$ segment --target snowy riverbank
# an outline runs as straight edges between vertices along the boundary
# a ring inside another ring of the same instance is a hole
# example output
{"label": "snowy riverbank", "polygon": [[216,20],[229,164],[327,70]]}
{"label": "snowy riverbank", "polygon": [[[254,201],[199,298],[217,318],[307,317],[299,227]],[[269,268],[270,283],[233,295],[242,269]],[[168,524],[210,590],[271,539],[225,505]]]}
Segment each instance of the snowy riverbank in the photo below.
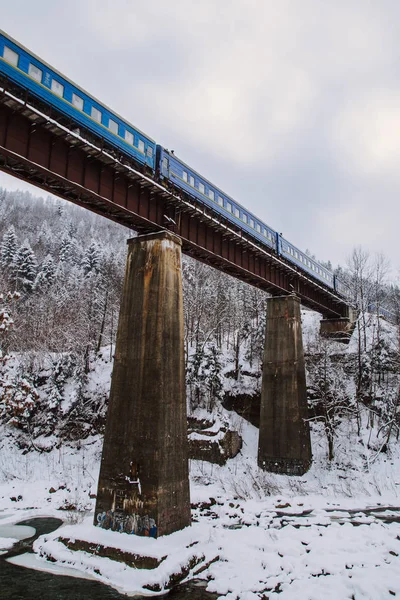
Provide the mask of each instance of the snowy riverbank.
{"label": "snowy riverbank", "polygon": [[[34,544],[37,553],[56,554],[58,564],[77,569],[130,594],[142,592],[140,572],[128,567],[110,568],[109,559],[74,553],[54,540],[60,536],[101,542],[95,537],[108,535],[107,543],[135,552],[139,542],[150,554],[162,553],[167,546],[176,548],[174,561],[184,561],[190,543],[196,542],[196,554],[203,553],[209,558],[220,557],[198,576],[208,580],[208,590],[216,592],[228,600],[245,600],[276,597],[282,600],[293,598],[318,599],[360,598],[373,600],[390,597],[390,593],[400,594],[399,556],[400,552],[400,513],[396,509],[400,504],[400,457],[397,449],[377,455],[367,448],[362,436],[358,445],[350,443],[355,438],[347,431],[342,432],[335,462],[327,465],[325,441],[317,426],[313,427],[314,464],[304,477],[287,477],[264,473],[256,466],[257,429],[233,413],[223,411],[223,418],[228,420],[240,431],[244,441],[242,452],[223,467],[191,460],[191,494],[193,525],[190,529],[156,541],[101,531],[91,525],[101,449],[101,439],[96,437],[73,444],[66,444],[47,453],[29,452],[24,454],[15,447],[13,437],[2,434],[0,446],[0,507],[3,524],[13,523],[32,516],[49,515],[65,518],[65,526],[53,534],[41,538]],[[162,583],[164,571],[160,571],[158,580]]]}

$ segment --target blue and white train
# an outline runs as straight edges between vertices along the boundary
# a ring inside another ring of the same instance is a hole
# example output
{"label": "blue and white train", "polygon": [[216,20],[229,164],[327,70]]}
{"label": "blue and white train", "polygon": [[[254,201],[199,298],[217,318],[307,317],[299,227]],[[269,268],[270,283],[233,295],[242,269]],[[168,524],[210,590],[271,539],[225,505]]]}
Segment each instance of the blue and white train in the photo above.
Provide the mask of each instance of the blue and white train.
{"label": "blue and white train", "polygon": [[150,171],[153,178],[167,187],[172,186],[207,205],[262,244],[273,250],[279,256],[342,296],[346,296],[346,287],[331,271],[306,255],[282,236],[181,160],[173,153],[165,149],[130,123],[45,62],[5,33],[0,30],[0,73],[34,96],[50,105],[86,130],[103,139],[118,151],[127,155],[141,167]]}

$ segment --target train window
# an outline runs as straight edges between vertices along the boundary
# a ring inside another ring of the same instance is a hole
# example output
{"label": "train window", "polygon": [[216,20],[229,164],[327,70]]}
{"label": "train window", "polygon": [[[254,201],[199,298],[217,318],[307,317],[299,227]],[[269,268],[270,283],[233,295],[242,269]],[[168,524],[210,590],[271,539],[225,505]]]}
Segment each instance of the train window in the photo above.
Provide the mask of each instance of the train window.
{"label": "train window", "polygon": [[185,171],[183,171],[182,177],[183,181],[187,182],[188,180],[188,173]]}
{"label": "train window", "polygon": [[258,231],[260,234],[261,230],[261,227],[259,223],[257,223],[256,226],[257,233]]}
{"label": "train window", "polygon": [[139,139],[138,142],[138,147],[139,151],[144,152],[145,148],[145,145],[143,141]]}
{"label": "train window", "polygon": [[64,88],[63,84],[62,84],[55,79],[53,79],[51,85],[51,90],[57,95],[61,97],[63,97],[64,92]]}
{"label": "train window", "polygon": [[242,221],[243,219],[244,223],[247,223],[248,219],[247,214],[243,213],[242,214]]}
{"label": "train window", "polygon": [[153,155],[153,148],[150,146],[148,146],[147,151],[147,155],[148,157],[152,157]]}
{"label": "train window", "polygon": [[218,204],[221,206],[223,206],[223,198],[220,196],[218,196]]}
{"label": "train window", "polygon": [[189,184],[193,187],[194,187],[195,181],[193,176],[191,175],[189,175]]}
{"label": "train window", "polygon": [[205,187],[203,183],[199,182],[199,191],[204,194],[205,192]]}
{"label": "train window", "polygon": [[300,258],[299,257],[298,253],[296,250],[295,253],[296,259]]}
{"label": "train window", "polygon": [[17,67],[18,65],[19,56],[17,52],[6,46],[4,46],[3,57],[7,62]]}
{"label": "train window", "polygon": [[239,218],[239,215],[240,213],[238,208],[234,207],[233,211],[235,216],[235,217]]}
{"label": "train window", "polygon": [[109,128],[114,134],[118,135],[118,123],[114,121],[111,119],[109,119]]}
{"label": "train window", "polygon": [[72,96],[72,102],[73,106],[77,108],[82,111],[83,111],[84,104],[84,100],[79,96],[77,94],[73,93]]}
{"label": "train window", "polygon": [[228,203],[227,201],[226,206],[227,211],[232,212],[232,205],[229,201]]}
{"label": "train window", "polygon": [[28,74],[34,79],[40,83],[41,83],[42,79],[42,70],[40,69],[36,66],[31,63],[30,62],[28,70]]}
{"label": "train window", "polygon": [[209,189],[208,194],[209,198],[214,201],[215,199],[215,194],[213,190]]}
{"label": "train window", "polygon": [[249,223],[250,227],[254,228],[254,224],[255,224],[253,219],[251,218],[250,217]]}
{"label": "train window", "polygon": [[125,139],[129,144],[133,145],[134,143],[134,137],[132,133],[130,131],[126,130],[125,133]]}
{"label": "train window", "polygon": [[101,123],[102,115],[101,111],[96,108],[97,107],[92,106],[91,111],[91,117],[98,122]]}

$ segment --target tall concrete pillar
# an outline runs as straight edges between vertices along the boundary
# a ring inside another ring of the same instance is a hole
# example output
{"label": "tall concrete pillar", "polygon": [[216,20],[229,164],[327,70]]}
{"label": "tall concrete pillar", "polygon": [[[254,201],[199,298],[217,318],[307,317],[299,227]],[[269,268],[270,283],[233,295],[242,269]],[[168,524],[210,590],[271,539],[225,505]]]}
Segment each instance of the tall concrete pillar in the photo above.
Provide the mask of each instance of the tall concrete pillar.
{"label": "tall concrete pillar", "polygon": [[293,295],[267,299],[267,317],[262,382],[258,459],[258,464],[263,470],[294,475],[300,475],[306,472],[311,464],[311,445],[309,427],[307,420],[307,405],[305,371],[300,312],[300,299]]}
{"label": "tall concrete pillar", "polygon": [[113,371],[94,523],[108,529],[156,537],[174,532],[190,524],[187,427],[184,360],[183,312],[181,268],[181,240],[171,233],[164,232],[138,237],[129,241],[127,262],[117,336]]}

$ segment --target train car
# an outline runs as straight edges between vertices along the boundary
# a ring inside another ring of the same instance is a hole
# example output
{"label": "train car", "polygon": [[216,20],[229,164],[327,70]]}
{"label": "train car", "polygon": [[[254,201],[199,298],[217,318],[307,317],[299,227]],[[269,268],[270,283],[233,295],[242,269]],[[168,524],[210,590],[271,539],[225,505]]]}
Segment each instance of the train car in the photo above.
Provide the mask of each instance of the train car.
{"label": "train car", "polygon": [[102,138],[119,150],[131,157],[140,165],[145,165],[151,169],[153,176],[158,177],[162,183],[171,183],[176,187],[218,212],[234,225],[239,227],[259,242],[267,246],[290,263],[313,277],[342,296],[346,296],[346,288],[331,272],[304,254],[274,230],[177,157],[174,153],[163,148],[153,140],[109,108],[24,47],[0,29],[0,74],[14,82],[19,86],[73,120],[74,124],[80,125]]}
{"label": "train car", "polygon": [[65,115],[69,116],[76,122],[127,154],[141,165],[147,165],[153,172],[155,168],[155,142],[149,137],[88,93],[24,47],[0,29],[0,73],[31,93],[52,106]]}
{"label": "train car", "polygon": [[285,259],[332,289],[334,288],[334,280],[333,273],[306,255],[267,225],[260,220],[185,163],[173,153],[157,145],[157,166],[161,178],[170,181],[175,186],[198,199],[218,212],[262,243],[272,248]]}
{"label": "train car", "polygon": [[225,193],[194,170],[180,159],[173,153],[157,145],[157,168],[161,181],[169,181],[176,187],[199,200],[222,215],[258,240],[276,251],[276,232],[270,227],[264,223]]}
{"label": "train car", "polygon": [[373,313],[375,313],[377,316],[382,317],[389,322],[394,323],[398,322],[397,321],[396,315],[392,312],[385,308],[375,303],[370,303],[368,306],[368,312]]}
{"label": "train car", "polygon": [[327,286],[333,289],[334,287],[334,277],[332,272],[324,267],[316,261],[305,254],[287,240],[281,236],[280,247],[280,253],[289,261],[294,264],[302,270],[307,272],[313,277],[317,279]]}
{"label": "train car", "polygon": [[350,297],[350,291],[348,285],[343,282],[335,275],[334,278],[334,288],[337,293],[342,296],[346,298]]}

